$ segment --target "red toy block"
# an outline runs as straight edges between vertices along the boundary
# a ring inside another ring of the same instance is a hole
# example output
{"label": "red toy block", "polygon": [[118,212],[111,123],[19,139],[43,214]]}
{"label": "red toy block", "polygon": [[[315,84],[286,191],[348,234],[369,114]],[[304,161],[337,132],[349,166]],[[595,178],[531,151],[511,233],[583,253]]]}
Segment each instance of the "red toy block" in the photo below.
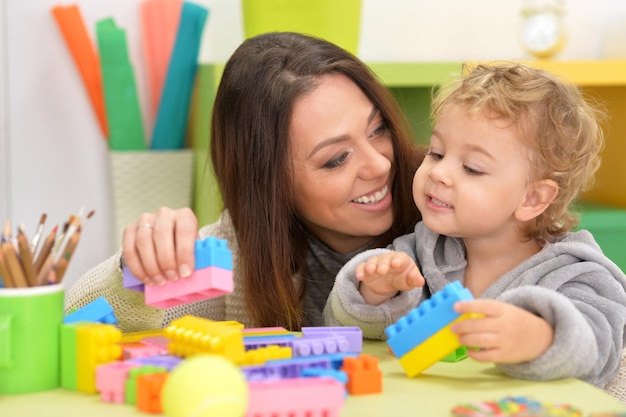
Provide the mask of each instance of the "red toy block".
{"label": "red toy block", "polygon": [[275,379],[248,381],[249,393],[249,404],[245,417],[297,417],[312,416],[339,417],[341,408],[344,402],[344,385],[340,382],[333,378],[297,378]]}
{"label": "red toy block", "polygon": [[382,392],[382,373],[378,367],[378,358],[363,354],[358,357],[348,357],[344,358],[343,365],[340,369],[348,375],[348,380],[346,387],[349,394],[356,395],[378,393]]}
{"label": "red toy block", "polygon": [[160,346],[147,344],[142,342],[135,342],[131,343],[125,343],[121,344],[123,353],[123,359],[125,360],[167,354],[168,352],[167,347]]}
{"label": "red toy block", "polygon": [[168,281],[164,286],[145,286],[145,304],[160,308],[168,308],[179,305],[216,297],[228,294],[232,292],[234,288],[232,270],[212,266],[196,270],[190,277],[180,279],[174,282]]}
{"label": "red toy block", "polygon": [[162,414],[161,395],[162,388],[169,375],[166,371],[161,373],[157,373],[140,375],[137,378],[137,391],[136,406],[139,410],[147,413]]}

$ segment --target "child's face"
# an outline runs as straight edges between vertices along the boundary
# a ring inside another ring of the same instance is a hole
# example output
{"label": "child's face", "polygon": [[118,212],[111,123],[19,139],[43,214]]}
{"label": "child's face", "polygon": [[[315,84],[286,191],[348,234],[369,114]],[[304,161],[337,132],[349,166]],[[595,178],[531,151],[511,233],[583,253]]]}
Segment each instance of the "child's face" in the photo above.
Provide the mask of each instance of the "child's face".
{"label": "child's face", "polygon": [[530,176],[528,158],[529,151],[522,143],[517,129],[507,121],[496,119],[489,119],[482,114],[468,115],[461,105],[451,105],[443,110],[431,137],[429,154],[415,174],[413,185],[413,197],[427,227],[437,233],[468,239],[500,236],[504,233],[522,233],[513,214],[524,201]]}

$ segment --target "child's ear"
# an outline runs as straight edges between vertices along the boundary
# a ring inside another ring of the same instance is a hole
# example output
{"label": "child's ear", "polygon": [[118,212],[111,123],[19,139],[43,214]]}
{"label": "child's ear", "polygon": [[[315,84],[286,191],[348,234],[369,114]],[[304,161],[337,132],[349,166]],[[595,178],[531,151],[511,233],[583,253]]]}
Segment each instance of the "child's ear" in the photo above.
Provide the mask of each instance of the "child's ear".
{"label": "child's ear", "polygon": [[559,190],[558,184],[554,181],[549,179],[542,179],[534,182],[528,186],[527,192],[524,200],[520,205],[515,212],[516,219],[520,221],[529,221],[543,213],[555,199]]}

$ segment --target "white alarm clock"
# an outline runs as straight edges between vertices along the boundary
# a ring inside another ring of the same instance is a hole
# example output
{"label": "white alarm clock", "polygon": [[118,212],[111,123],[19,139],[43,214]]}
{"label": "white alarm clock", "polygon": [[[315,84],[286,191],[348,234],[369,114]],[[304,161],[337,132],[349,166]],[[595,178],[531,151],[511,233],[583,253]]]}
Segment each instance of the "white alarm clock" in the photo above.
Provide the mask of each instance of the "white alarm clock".
{"label": "white alarm clock", "polygon": [[540,6],[530,6],[522,9],[522,20],[520,30],[520,40],[525,50],[537,58],[547,58],[552,56],[561,50],[565,43],[566,35],[562,17],[565,8],[554,3],[550,3]]}

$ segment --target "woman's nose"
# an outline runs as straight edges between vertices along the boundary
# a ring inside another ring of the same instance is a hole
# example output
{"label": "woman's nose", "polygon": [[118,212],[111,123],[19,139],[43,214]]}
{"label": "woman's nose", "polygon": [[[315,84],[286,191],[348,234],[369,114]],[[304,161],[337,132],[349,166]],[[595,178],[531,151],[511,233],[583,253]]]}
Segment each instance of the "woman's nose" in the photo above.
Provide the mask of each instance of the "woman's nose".
{"label": "woman's nose", "polygon": [[373,147],[369,147],[364,154],[364,158],[361,169],[361,177],[365,179],[373,179],[388,175],[391,168],[391,161],[383,154]]}

